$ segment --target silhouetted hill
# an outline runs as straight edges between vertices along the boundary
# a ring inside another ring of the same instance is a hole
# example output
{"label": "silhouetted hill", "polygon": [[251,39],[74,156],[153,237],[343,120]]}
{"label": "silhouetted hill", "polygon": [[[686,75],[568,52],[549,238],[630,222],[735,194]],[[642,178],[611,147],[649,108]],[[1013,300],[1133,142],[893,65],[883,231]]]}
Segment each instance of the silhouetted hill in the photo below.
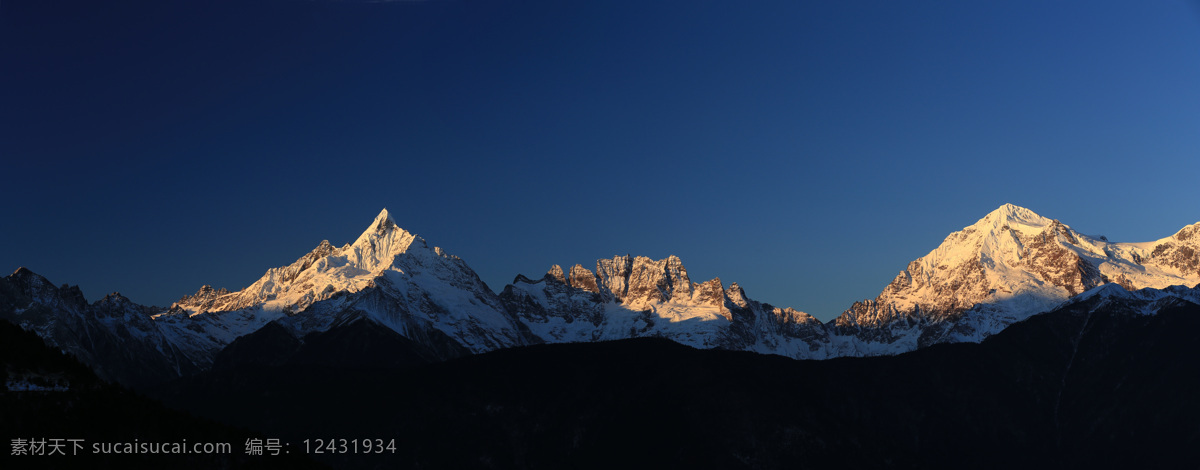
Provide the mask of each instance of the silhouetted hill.
{"label": "silhouetted hill", "polygon": [[744,352],[694,349],[658,338],[584,344],[541,345],[509,349],[419,367],[358,369],[286,366],[211,372],[177,382],[161,393],[172,404],[207,416],[291,438],[357,436],[397,440],[396,455],[338,457],[346,465],[396,465],[427,468],[656,468],[1078,468],[1126,466],[1168,467],[1187,462],[1200,439],[1200,408],[1193,399],[1200,391],[1200,350],[1189,332],[1200,331],[1200,306],[1182,301],[1152,316],[1126,311],[1118,304],[1083,304],[1027,319],[981,344],[939,345],[900,356],[803,361]]}
{"label": "silhouetted hill", "polygon": [[[0,426],[4,431],[6,468],[163,468],[186,469],[239,468],[318,468],[322,467],[301,455],[262,456],[250,457],[245,452],[246,439],[265,437],[257,433],[194,417],[187,413],[169,409],[155,401],[99,379],[85,366],[74,359],[46,346],[38,336],[5,321],[0,321],[0,375],[4,388],[0,393]],[[231,453],[219,455],[207,454],[108,454],[94,452],[94,445],[104,443],[230,443]],[[14,439],[49,441],[53,439],[82,439],[82,447],[75,456],[74,444],[61,441],[65,455],[48,455],[50,447],[43,447],[43,455],[11,455]]]}

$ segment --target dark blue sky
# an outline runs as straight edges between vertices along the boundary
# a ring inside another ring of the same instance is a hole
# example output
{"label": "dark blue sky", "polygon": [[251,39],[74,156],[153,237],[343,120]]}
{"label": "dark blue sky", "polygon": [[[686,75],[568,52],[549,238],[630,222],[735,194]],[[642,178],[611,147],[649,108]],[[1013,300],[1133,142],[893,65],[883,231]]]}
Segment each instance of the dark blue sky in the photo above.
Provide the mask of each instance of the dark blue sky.
{"label": "dark blue sky", "polygon": [[328,239],[338,245],[353,240],[385,206],[399,224],[466,260],[497,291],[518,273],[537,277],[552,264],[594,266],[595,259],[621,254],[682,257],[694,280],[738,281],[752,298],[830,319],[857,300],[875,296],[909,261],[935,248],[944,237],[1009,201],[1113,241],[1150,241],[1200,220],[1200,9],[1194,2],[1042,1],[673,2],[349,1],[6,1],[0,2],[0,244],[0,267],[26,266],[58,283],[79,284],[91,301],[116,289],[138,302],[165,305],[205,284],[238,289]]}

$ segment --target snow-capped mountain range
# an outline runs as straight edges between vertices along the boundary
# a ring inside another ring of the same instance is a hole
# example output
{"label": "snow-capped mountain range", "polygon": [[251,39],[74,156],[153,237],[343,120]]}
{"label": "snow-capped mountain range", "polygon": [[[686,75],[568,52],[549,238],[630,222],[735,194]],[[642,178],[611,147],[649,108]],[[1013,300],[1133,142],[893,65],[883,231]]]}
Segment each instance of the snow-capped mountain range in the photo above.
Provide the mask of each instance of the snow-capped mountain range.
{"label": "snow-capped mountain range", "polygon": [[209,368],[218,353],[236,339],[274,323],[297,339],[360,321],[383,325],[444,358],[542,342],[573,342],[659,336],[697,347],[745,350],[803,359],[896,354],[943,342],[978,341],[1036,313],[1045,312],[1077,295],[1165,295],[1194,302],[1200,277],[1200,222],[1184,228],[1170,237],[1146,243],[1116,243],[1075,232],[1069,226],[1007,203],[967,228],[949,235],[934,251],[910,263],[875,299],[858,302],[826,325],[804,312],[751,300],[736,282],[726,286],[720,278],[694,283],[678,257],[657,260],[626,255],[596,261],[594,271],[577,264],[567,271],[556,265],[538,280],[520,275],[498,295],[488,288],[466,263],[397,226],[384,209],[356,241],[337,247],[325,241],[290,265],[271,269],[250,286],[235,292],[205,286],[166,309],[138,306],[116,293],[89,305],[76,287],[57,287],[23,267],[0,282],[0,317],[37,332],[49,342],[93,365],[101,375],[130,383],[184,375]]}

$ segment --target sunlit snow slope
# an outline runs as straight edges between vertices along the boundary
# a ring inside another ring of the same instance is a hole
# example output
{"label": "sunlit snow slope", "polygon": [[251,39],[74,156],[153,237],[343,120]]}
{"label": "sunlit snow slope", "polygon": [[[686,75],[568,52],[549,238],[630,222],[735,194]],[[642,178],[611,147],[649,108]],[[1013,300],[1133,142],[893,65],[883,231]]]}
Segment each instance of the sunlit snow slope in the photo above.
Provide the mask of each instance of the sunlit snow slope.
{"label": "sunlit snow slope", "polygon": [[1173,236],[1146,243],[1112,243],[1105,238],[1080,234],[1058,220],[1048,219],[1022,207],[1006,204],[963,230],[950,234],[937,249],[909,264],[875,299],[857,303],[832,322],[836,334],[853,338],[839,355],[895,353],[938,342],[977,341],[1033,314],[1046,311],[1073,296],[1103,284],[1114,283],[1130,290],[1178,285],[1193,286],[1200,282],[1200,223],[1185,227]]}

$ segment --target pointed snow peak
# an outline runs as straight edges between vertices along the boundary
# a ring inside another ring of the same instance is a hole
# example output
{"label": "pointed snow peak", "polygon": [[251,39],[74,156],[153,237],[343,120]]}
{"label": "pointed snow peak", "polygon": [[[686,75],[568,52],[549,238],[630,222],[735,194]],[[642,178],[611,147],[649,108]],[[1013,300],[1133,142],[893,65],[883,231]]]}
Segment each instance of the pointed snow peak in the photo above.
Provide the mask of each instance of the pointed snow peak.
{"label": "pointed snow peak", "polygon": [[[387,237],[394,231],[398,229],[398,227],[385,208],[379,213],[368,227],[351,245],[358,246],[368,242],[369,245],[371,239],[378,239]],[[402,229],[398,231],[404,232]]]}
{"label": "pointed snow peak", "polygon": [[736,282],[732,282],[729,287],[728,291],[731,295],[744,296],[745,294],[744,289]]}
{"label": "pointed snow peak", "polygon": [[384,208],[376,217],[368,230],[369,231],[373,230],[377,233],[381,233],[391,228],[396,226],[395,222],[390,216],[386,208]]}
{"label": "pointed snow peak", "polygon": [[391,218],[387,209],[383,208],[379,214],[376,217],[374,221],[376,225],[386,221],[391,221]]}
{"label": "pointed snow peak", "polygon": [[984,217],[980,222],[999,227],[1005,225],[1018,225],[1039,227],[1052,224],[1054,221],[1038,214],[1029,209],[1011,204],[1004,204]]}
{"label": "pointed snow peak", "polygon": [[1097,296],[1111,298],[1131,298],[1132,294],[1128,290],[1116,283],[1106,283],[1091,289],[1080,294],[1077,299],[1080,301],[1092,298]]}
{"label": "pointed snow peak", "polygon": [[27,268],[22,266],[16,269],[8,278],[15,279],[22,279],[32,277],[37,275]]}
{"label": "pointed snow peak", "polygon": [[352,265],[367,272],[377,274],[382,270],[390,267],[395,256],[408,252],[411,247],[421,248],[421,251],[433,256],[442,256],[436,250],[429,248],[423,239],[397,226],[385,208],[374,220],[370,226],[348,247],[344,249]]}
{"label": "pointed snow peak", "polygon": [[726,292],[727,297],[731,303],[739,307],[744,308],[748,307],[748,299],[743,288],[734,281]]}
{"label": "pointed snow peak", "polygon": [[38,284],[52,286],[52,284],[44,277],[24,267],[20,267],[10,275],[8,279],[22,282],[29,285]]}
{"label": "pointed snow peak", "polygon": [[1004,204],[970,226],[964,228],[964,235],[971,233],[977,233],[984,235],[991,233],[998,235],[1012,231],[1028,235],[1040,233],[1048,227],[1059,223],[1055,220],[1044,217],[1028,209],[1011,204]]}
{"label": "pointed snow peak", "polygon": [[398,227],[394,220],[390,216],[385,207],[376,217],[369,226],[352,245],[355,246],[360,246],[365,243],[369,244],[371,240],[375,240],[392,237],[397,232],[402,236],[412,236],[410,233]]}

